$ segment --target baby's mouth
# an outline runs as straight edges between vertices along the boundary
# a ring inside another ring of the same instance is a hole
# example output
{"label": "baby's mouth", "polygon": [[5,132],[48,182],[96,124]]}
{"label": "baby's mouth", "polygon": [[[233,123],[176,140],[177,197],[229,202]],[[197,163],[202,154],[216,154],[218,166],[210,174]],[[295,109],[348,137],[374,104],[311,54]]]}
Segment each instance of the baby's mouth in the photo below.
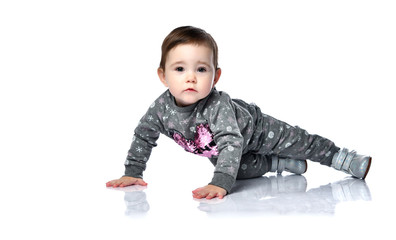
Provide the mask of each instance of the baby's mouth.
{"label": "baby's mouth", "polygon": [[189,88],[184,91],[186,92],[198,92],[196,90],[192,88]]}

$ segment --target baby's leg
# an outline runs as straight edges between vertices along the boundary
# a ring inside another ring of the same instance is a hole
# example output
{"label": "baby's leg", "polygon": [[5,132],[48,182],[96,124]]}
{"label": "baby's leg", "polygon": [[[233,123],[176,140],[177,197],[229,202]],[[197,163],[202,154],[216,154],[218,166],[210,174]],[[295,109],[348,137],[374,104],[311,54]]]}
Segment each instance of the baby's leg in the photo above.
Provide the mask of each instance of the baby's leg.
{"label": "baby's leg", "polygon": [[263,175],[268,172],[276,172],[280,173],[285,170],[285,171],[297,174],[305,173],[307,169],[307,164],[305,160],[304,161],[292,159],[279,158],[278,156],[274,155],[263,155],[259,154],[247,153],[242,156],[240,166],[238,172],[237,179],[245,179],[259,177]]}
{"label": "baby's leg", "polygon": [[266,154],[274,154],[279,156],[279,158],[286,158],[298,160],[311,160],[334,168],[345,172],[355,177],[363,179],[366,177],[371,165],[372,158],[369,156],[358,154],[354,151],[349,152],[349,150],[345,148],[341,150],[332,141],[318,135],[313,135],[302,129],[297,126],[293,127],[285,123],[267,115],[263,115],[262,121],[260,126],[262,127],[262,133],[260,137],[261,141],[261,145],[259,152]]}
{"label": "baby's leg", "polygon": [[237,179],[245,179],[259,177],[270,171],[272,162],[272,160],[271,156],[263,155],[259,155],[248,153],[246,154],[245,154],[241,157],[241,161],[238,172]]}
{"label": "baby's leg", "polygon": [[340,149],[331,141],[318,135],[313,135],[297,126],[293,127],[286,123],[267,115],[263,114],[263,123],[262,121],[263,132],[261,137],[262,141],[262,145],[259,151],[263,153],[271,153],[283,158],[288,158],[304,160],[308,159],[320,163],[324,165],[331,166],[332,158]]}

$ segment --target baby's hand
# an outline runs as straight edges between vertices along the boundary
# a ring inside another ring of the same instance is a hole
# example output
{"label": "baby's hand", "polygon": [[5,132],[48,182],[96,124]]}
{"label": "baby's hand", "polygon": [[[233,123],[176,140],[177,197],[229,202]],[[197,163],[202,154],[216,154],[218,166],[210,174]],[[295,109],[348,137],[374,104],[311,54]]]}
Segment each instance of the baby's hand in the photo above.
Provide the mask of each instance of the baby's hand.
{"label": "baby's hand", "polygon": [[124,176],[119,179],[113,180],[106,183],[106,187],[115,187],[113,188],[120,187],[124,187],[132,185],[136,185],[147,186],[147,184],[143,179],[131,177],[125,176]]}
{"label": "baby's hand", "polygon": [[220,199],[221,199],[227,194],[226,190],[220,187],[213,185],[207,185],[207,186],[200,188],[197,189],[192,192],[193,193],[193,197],[196,198],[200,199],[202,198],[211,199],[217,197]]}

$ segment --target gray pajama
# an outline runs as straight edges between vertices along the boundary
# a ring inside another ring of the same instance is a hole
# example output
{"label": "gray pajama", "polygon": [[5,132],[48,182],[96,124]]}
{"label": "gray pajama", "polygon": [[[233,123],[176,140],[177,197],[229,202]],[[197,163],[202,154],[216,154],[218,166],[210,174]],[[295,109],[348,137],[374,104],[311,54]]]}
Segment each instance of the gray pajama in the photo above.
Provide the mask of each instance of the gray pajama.
{"label": "gray pajama", "polygon": [[312,135],[300,128],[291,126],[270,116],[261,113],[261,109],[253,104],[248,104],[241,100],[230,98],[228,94],[214,89],[209,95],[195,104],[185,107],[178,107],[173,97],[168,90],[159,97],[150,107],[138,124],[125,164],[125,176],[129,176],[142,178],[148,160],[152,149],[161,133],[173,139],[187,151],[201,156],[208,157],[215,167],[213,180],[209,183],[224,188],[229,193],[237,178],[249,178],[261,176],[270,170],[270,156],[274,154],[280,157],[315,161],[330,167],[332,157],[340,149],[331,141],[317,135]]}

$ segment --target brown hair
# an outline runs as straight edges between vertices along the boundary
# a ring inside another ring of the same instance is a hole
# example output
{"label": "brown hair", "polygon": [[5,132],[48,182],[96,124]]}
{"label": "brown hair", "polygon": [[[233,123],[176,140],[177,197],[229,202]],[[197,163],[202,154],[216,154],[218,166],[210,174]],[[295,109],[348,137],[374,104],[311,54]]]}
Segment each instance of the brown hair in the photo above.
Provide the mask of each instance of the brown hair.
{"label": "brown hair", "polygon": [[191,44],[204,45],[212,49],[213,53],[213,62],[216,71],[218,68],[218,48],[216,43],[212,36],[202,29],[190,26],[182,26],[184,27],[179,27],[175,29],[171,32],[168,35],[164,40],[161,48],[162,52],[161,59],[159,67],[165,71],[165,66],[166,58],[170,50],[177,46],[181,44]]}

